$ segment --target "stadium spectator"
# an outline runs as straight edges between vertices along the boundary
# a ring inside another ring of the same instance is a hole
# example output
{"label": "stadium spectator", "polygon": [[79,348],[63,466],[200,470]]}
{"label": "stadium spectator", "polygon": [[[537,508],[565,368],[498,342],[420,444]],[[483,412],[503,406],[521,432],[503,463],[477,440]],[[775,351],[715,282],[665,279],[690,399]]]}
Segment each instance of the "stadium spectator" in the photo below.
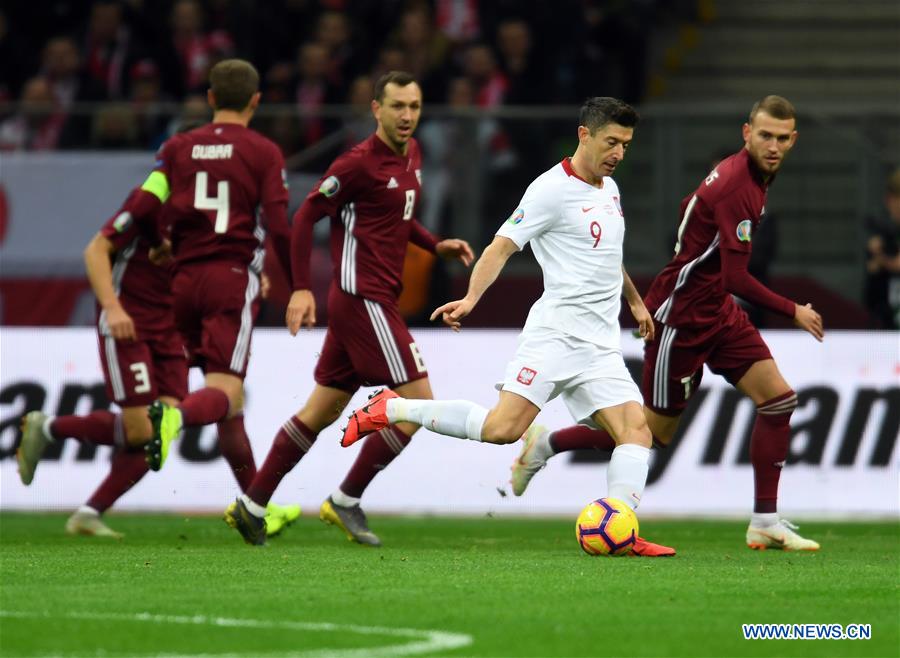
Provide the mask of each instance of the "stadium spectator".
{"label": "stadium spectator", "polygon": [[100,0],[92,3],[83,49],[86,76],[92,85],[102,91],[103,99],[118,100],[128,96],[130,82],[129,73],[136,60],[134,39],[130,29],[124,20],[122,3],[113,0]]}
{"label": "stadium spectator", "polygon": [[228,32],[222,29],[209,32],[205,29],[205,13],[200,3],[195,0],[177,0],[171,10],[167,43],[159,54],[161,67],[169,90],[178,98],[190,93],[204,92],[210,68],[223,56],[227,56],[234,50],[233,40]]}
{"label": "stadium spectator", "polygon": [[8,151],[17,150],[49,150],[57,147],[66,116],[58,107],[49,82],[43,77],[36,77],[26,82],[22,96],[18,104],[17,113],[0,123],[0,150]]}
{"label": "stadium spectator", "polygon": [[548,102],[548,78],[545,67],[545,59],[539,56],[534,48],[531,29],[525,20],[517,18],[502,21],[497,30],[497,42],[500,59],[500,67],[506,80],[506,90],[504,94],[503,103],[511,105],[524,105]]}
{"label": "stadium spectator", "polygon": [[[653,319],[624,269],[622,255],[625,226],[616,184],[611,176],[631,142],[638,116],[634,109],[614,98],[592,98],[583,105],[577,130],[579,144],[571,158],[564,159],[529,185],[518,207],[500,229],[472,272],[466,297],[440,306],[431,314],[457,331],[504,268],[509,258],[530,243],[543,272],[546,290],[530,311],[513,360],[509,363],[497,403],[490,411],[468,400],[444,401],[407,398],[408,389],[382,389],[351,416],[341,444],[346,447],[369,434],[402,423],[427,424],[430,431],[447,436],[502,445],[546,431],[539,426],[528,429],[546,403],[561,395],[576,421],[609,428],[615,444],[607,475],[609,496],[637,508],[647,480],[651,435],[642,411],[642,399],[620,353],[619,298],[624,295],[644,337],[653,339]],[[667,555],[675,552],[639,539],[632,550],[639,555]]]}
{"label": "stadium spectator", "polygon": [[880,328],[900,329],[900,167],[894,169],[888,177],[884,200],[884,212],[882,216],[871,217],[867,220],[868,230],[866,272],[864,295],[865,303],[871,315],[873,326]]}
{"label": "stadium spectator", "polygon": [[130,99],[138,130],[139,140],[143,146],[157,149],[166,137],[165,131],[167,122],[167,116],[159,105],[163,101],[161,80],[158,68],[152,59],[141,59],[132,66],[130,73]]}
{"label": "stadium spectator", "polygon": [[[314,42],[307,42],[298,49],[297,69],[299,74],[294,86],[294,100],[296,104],[299,120],[300,149],[313,147],[327,135],[335,130],[337,126],[335,120],[320,116],[319,111],[324,105],[336,102],[338,90],[329,83],[328,76],[329,61],[327,48],[322,44]],[[307,163],[307,167],[320,172],[334,152],[322,154],[319,158]]]}
{"label": "stadium spectator", "polygon": [[447,78],[451,44],[445,35],[434,28],[430,11],[426,5],[415,5],[401,14],[396,30],[389,43],[397,46],[403,53],[405,70],[409,70],[421,83],[423,96],[433,100],[429,102],[441,102],[444,98]]}
{"label": "stadium spectator", "polygon": [[58,110],[65,115],[65,122],[57,144],[61,148],[75,148],[87,146],[90,137],[91,118],[88,114],[70,112],[74,103],[102,100],[103,91],[84,77],[80,55],[74,39],[62,35],[49,40],[43,49],[41,73],[49,84]]}
{"label": "stadium spectator", "polygon": [[[754,105],[743,128],[744,148],[720,163],[693,193],[683,199],[674,257],[656,277],[645,300],[655,317],[657,340],[646,343],[642,384],[645,412],[655,445],[663,447],[673,442],[682,413],[699,387],[705,365],[751,399],[758,409],[750,440],[750,457],[754,472],[754,508],[746,534],[747,546],[755,549],[818,550],[820,544],[796,534],[796,526],[778,517],[777,508],[779,478],[789,451],[791,416],[799,400],[780,372],[762,336],[735,301],[733,295],[794,320],[794,324],[821,342],[824,338],[822,318],[809,304],[801,305],[770,291],[747,272],[754,236],[770,184],[797,139],[794,105],[780,96],[767,96]],[[513,468],[513,491],[519,496],[552,454],[581,448],[612,449],[616,446],[608,431],[575,426],[551,434],[545,431],[529,436]]]}
{"label": "stadium spectator", "polygon": [[[437,240],[416,219],[421,189],[419,148],[412,136],[418,123],[422,104],[422,92],[410,73],[391,72],[376,82],[371,107],[377,123],[377,132],[334,162],[294,216],[292,234],[293,291],[285,319],[292,335],[316,322],[316,304],[310,288],[310,259],[314,224],[325,216],[330,217],[333,276],[328,302],[328,332],[314,372],[316,386],[303,407],[278,430],[268,455],[248,491],[227,509],[226,518],[250,544],[265,542],[264,508],[280,482],[311,448],[321,431],[335,422],[359,387],[388,383],[411,396],[431,398],[431,389],[424,361],[397,309],[403,263],[410,242],[446,258],[456,258],[468,265],[473,256],[468,244],[460,240]],[[370,530],[359,502],[367,486],[406,446],[420,426],[404,422],[387,428],[367,441],[343,483],[321,504],[320,519],[343,529],[349,538],[362,544],[381,545],[377,536]]]}
{"label": "stadium spectator", "polygon": [[325,47],[328,59],[328,82],[332,87],[340,90],[347,89],[351,80],[356,65],[355,61],[353,44],[351,40],[351,31],[346,14],[336,11],[326,11],[320,15],[317,21],[315,35],[315,42]]}

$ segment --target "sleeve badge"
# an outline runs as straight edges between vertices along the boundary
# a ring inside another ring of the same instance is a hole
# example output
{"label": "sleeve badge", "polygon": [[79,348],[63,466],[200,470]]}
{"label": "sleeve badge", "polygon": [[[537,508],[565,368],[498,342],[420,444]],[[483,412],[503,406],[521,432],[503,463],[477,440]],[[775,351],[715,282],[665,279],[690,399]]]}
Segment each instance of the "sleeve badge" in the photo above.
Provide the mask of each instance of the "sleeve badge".
{"label": "sleeve badge", "polygon": [[327,197],[331,197],[338,193],[340,189],[340,183],[338,178],[332,175],[325,179],[321,184],[319,188],[320,193]]}
{"label": "sleeve badge", "polygon": [[740,242],[751,242],[752,223],[750,219],[745,219],[738,223],[736,229],[736,233],[737,237]]}

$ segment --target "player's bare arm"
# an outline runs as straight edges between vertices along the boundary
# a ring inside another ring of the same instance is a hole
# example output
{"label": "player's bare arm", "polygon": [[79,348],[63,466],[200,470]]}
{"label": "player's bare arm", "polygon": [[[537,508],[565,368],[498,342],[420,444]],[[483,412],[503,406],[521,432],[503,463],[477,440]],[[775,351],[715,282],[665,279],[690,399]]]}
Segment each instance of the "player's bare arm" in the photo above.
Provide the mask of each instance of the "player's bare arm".
{"label": "player's bare arm", "polygon": [[133,320],[123,308],[115,291],[112,277],[111,256],[116,250],[112,242],[100,233],[97,233],[84,250],[84,258],[88,279],[92,289],[99,303],[106,313],[106,319],[113,337],[117,340],[136,340],[136,332]]}
{"label": "player's bare arm", "polygon": [[484,251],[481,257],[476,264],[471,275],[467,295],[462,299],[450,302],[439,307],[431,314],[430,319],[434,320],[440,316],[445,324],[449,326],[455,331],[459,331],[461,326],[461,320],[470,314],[484,293],[497,278],[511,255],[519,251],[518,246],[510,239],[503,236],[496,236],[493,241]]}
{"label": "player's bare arm", "polygon": [[646,307],[640,294],[634,285],[623,265],[622,267],[623,281],[623,295],[628,303],[632,314],[639,327],[639,334],[645,341],[652,341],[655,336],[655,327],[652,316]]}
{"label": "player's bare arm", "polygon": [[474,253],[467,241],[459,239],[446,239],[437,243],[435,247],[435,253],[445,260],[458,260],[467,267],[474,261]]}
{"label": "player's bare arm", "polygon": [[289,301],[286,312],[286,325],[292,336],[296,335],[300,329],[304,326],[311,328],[315,326],[316,309],[315,300],[311,290],[304,289],[294,291]]}

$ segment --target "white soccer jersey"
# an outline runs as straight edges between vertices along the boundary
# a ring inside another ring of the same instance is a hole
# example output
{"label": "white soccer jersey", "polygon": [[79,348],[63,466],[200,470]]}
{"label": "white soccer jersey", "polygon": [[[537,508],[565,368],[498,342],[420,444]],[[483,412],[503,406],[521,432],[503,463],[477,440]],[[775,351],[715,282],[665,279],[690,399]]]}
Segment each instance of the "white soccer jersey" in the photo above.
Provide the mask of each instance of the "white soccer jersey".
{"label": "white soccer jersey", "polygon": [[521,250],[529,241],[543,272],[544,293],[531,308],[524,329],[532,327],[548,327],[607,348],[620,350],[620,328],[618,320],[623,281],[622,271],[624,223],[617,185],[611,177],[604,177],[602,189],[589,184],[572,170],[569,160],[565,159],[533,181],[527,189],[517,209],[495,234],[511,239]]}

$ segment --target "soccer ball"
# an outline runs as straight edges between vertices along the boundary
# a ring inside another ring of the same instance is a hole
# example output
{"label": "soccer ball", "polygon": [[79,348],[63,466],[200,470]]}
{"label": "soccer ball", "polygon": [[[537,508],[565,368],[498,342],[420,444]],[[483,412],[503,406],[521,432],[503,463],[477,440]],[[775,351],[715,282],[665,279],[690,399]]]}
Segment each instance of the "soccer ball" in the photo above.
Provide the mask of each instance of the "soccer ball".
{"label": "soccer ball", "polygon": [[625,555],[632,549],[639,531],[638,519],[632,509],[620,500],[612,498],[601,498],[588,504],[579,515],[576,524],[576,537],[582,549],[590,555]]}

